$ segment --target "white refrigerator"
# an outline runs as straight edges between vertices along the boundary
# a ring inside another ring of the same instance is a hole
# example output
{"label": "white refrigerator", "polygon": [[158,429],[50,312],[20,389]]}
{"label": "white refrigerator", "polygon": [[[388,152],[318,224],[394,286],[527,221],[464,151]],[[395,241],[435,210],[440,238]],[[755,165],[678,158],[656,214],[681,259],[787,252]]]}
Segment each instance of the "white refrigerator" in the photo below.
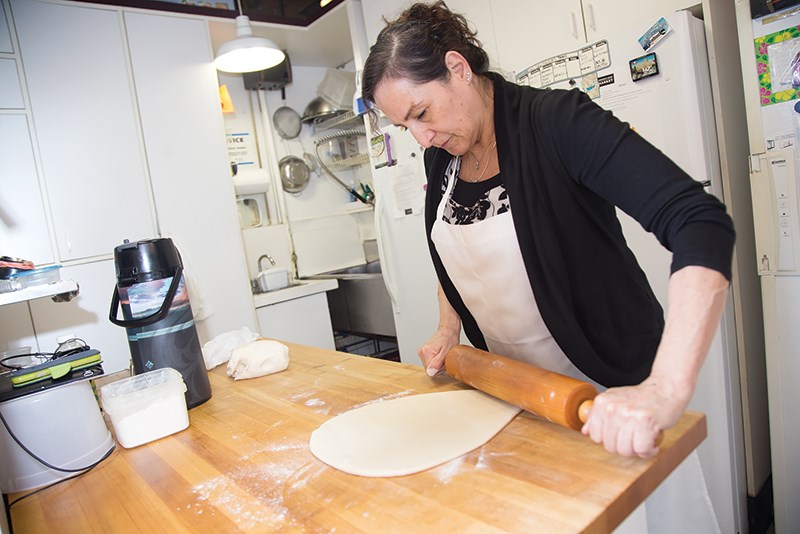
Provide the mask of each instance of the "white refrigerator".
{"label": "white refrigerator", "polygon": [[[654,23],[652,28],[636,28],[627,33],[616,34],[551,58],[542,58],[516,74],[516,82],[542,88],[579,88],[591,96],[597,104],[611,111],[673,160],[691,176],[705,185],[707,191],[723,199],[722,183],[708,60],[703,22],[686,11],[677,11]],[[707,414],[708,436],[698,450],[708,489],[722,532],[747,531],[747,463],[766,455],[756,450],[768,448],[767,439],[752,441],[745,452],[741,393],[742,387],[733,303],[729,297],[721,323],[701,372],[695,394],[688,408]],[[665,311],[668,307],[667,292],[671,255],[635,221],[618,210],[628,244],[637,257]],[[759,488],[768,475],[768,463],[763,462],[755,470],[760,479]]]}
{"label": "white refrigerator", "polygon": [[410,134],[390,125],[382,125],[383,143],[374,145],[373,158],[373,182],[376,194],[375,215],[375,228],[384,280],[392,303],[401,362],[422,365],[416,350],[435,333],[439,318],[437,295],[438,283],[430,256],[425,233],[423,208],[426,183],[422,149]]}
{"label": "white refrigerator", "polygon": [[800,123],[798,91],[800,84],[800,15],[797,7],[751,21],[748,3],[743,3],[738,10],[739,37],[746,96],[751,169],[750,182],[752,192],[758,269],[761,280],[764,315],[775,522],[776,534],[800,532],[800,428],[793,406],[800,404],[800,357],[800,229],[798,203],[800,192],[800,150],[798,146]]}

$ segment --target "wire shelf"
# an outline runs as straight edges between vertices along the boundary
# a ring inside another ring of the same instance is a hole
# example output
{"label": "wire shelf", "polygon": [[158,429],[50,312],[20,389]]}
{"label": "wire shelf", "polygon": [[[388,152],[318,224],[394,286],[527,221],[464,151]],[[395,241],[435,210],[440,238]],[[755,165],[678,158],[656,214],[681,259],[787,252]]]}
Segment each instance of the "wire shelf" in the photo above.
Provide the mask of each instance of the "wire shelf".
{"label": "wire shelf", "polygon": [[332,170],[339,170],[357,167],[365,164],[369,162],[369,154],[358,154],[344,159],[326,162],[326,165]]}
{"label": "wire shelf", "polygon": [[339,114],[329,119],[324,120],[314,124],[314,128],[315,132],[333,129],[334,128],[348,128],[356,126],[363,126],[363,121],[362,116],[358,115],[353,111],[347,111],[347,112]]}

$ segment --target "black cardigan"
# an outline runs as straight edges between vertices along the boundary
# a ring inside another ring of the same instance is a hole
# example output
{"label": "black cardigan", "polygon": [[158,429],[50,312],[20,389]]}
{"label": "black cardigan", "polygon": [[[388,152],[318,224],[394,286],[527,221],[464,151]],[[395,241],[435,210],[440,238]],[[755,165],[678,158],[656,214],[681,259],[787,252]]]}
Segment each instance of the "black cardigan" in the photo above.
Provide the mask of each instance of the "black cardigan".
{"label": "black cardigan", "polygon": [[[615,210],[615,205],[631,216],[673,253],[671,272],[688,265],[700,265],[719,271],[730,280],[734,230],[725,206],[651,144],[579,91],[541,90],[511,84],[495,74],[490,74],[494,87],[494,110],[498,157],[526,270],[543,320],[568,358],[589,377],[607,387],[640,383],[649,374],[664,327],[663,312],[631,250],[627,247]],[[443,150],[432,147],[424,152],[428,184],[425,211],[427,237],[434,265],[445,294],[461,318],[466,335],[474,346],[486,349],[485,339],[446,273],[430,237],[442,191],[444,173],[451,156]]]}

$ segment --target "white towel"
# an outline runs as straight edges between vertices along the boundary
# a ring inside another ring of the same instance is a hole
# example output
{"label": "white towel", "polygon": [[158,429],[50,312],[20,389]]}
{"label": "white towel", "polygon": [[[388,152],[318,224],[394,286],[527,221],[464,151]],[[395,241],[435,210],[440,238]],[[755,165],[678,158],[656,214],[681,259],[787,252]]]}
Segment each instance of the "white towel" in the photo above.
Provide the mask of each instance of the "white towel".
{"label": "white towel", "polygon": [[183,247],[178,238],[171,234],[164,236],[171,238],[180,255],[183,268],[183,273],[186,289],[189,295],[193,316],[195,322],[200,322],[210,317],[214,313],[210,302],[203,290],[202,285],[192,266],[192,262],[189,254],[185,247]]}
{"label": "white towel", "polygon": [[251,331],[246,327],[237,330],[226,332],[215,337],[202,346],[202,351],[206,369],[210,370],[223,363],[229,361],[233,351],[237,347],[251,343],[256,340],[259,336],[255,333]]}

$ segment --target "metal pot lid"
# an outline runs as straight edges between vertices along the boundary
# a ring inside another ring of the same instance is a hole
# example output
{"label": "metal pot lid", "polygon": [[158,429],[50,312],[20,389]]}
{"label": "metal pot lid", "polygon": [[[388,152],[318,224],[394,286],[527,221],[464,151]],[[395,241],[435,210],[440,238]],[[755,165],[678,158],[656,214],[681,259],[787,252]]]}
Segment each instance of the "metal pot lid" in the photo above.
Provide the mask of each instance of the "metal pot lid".
{"label": "metal pot lid", "polygon": [[295,156],[286,156],[279,161],[279,171],[283,188],[286,192],[293,193],[299,193],[307,186],[310,178],[310,170],[305,161]]}

